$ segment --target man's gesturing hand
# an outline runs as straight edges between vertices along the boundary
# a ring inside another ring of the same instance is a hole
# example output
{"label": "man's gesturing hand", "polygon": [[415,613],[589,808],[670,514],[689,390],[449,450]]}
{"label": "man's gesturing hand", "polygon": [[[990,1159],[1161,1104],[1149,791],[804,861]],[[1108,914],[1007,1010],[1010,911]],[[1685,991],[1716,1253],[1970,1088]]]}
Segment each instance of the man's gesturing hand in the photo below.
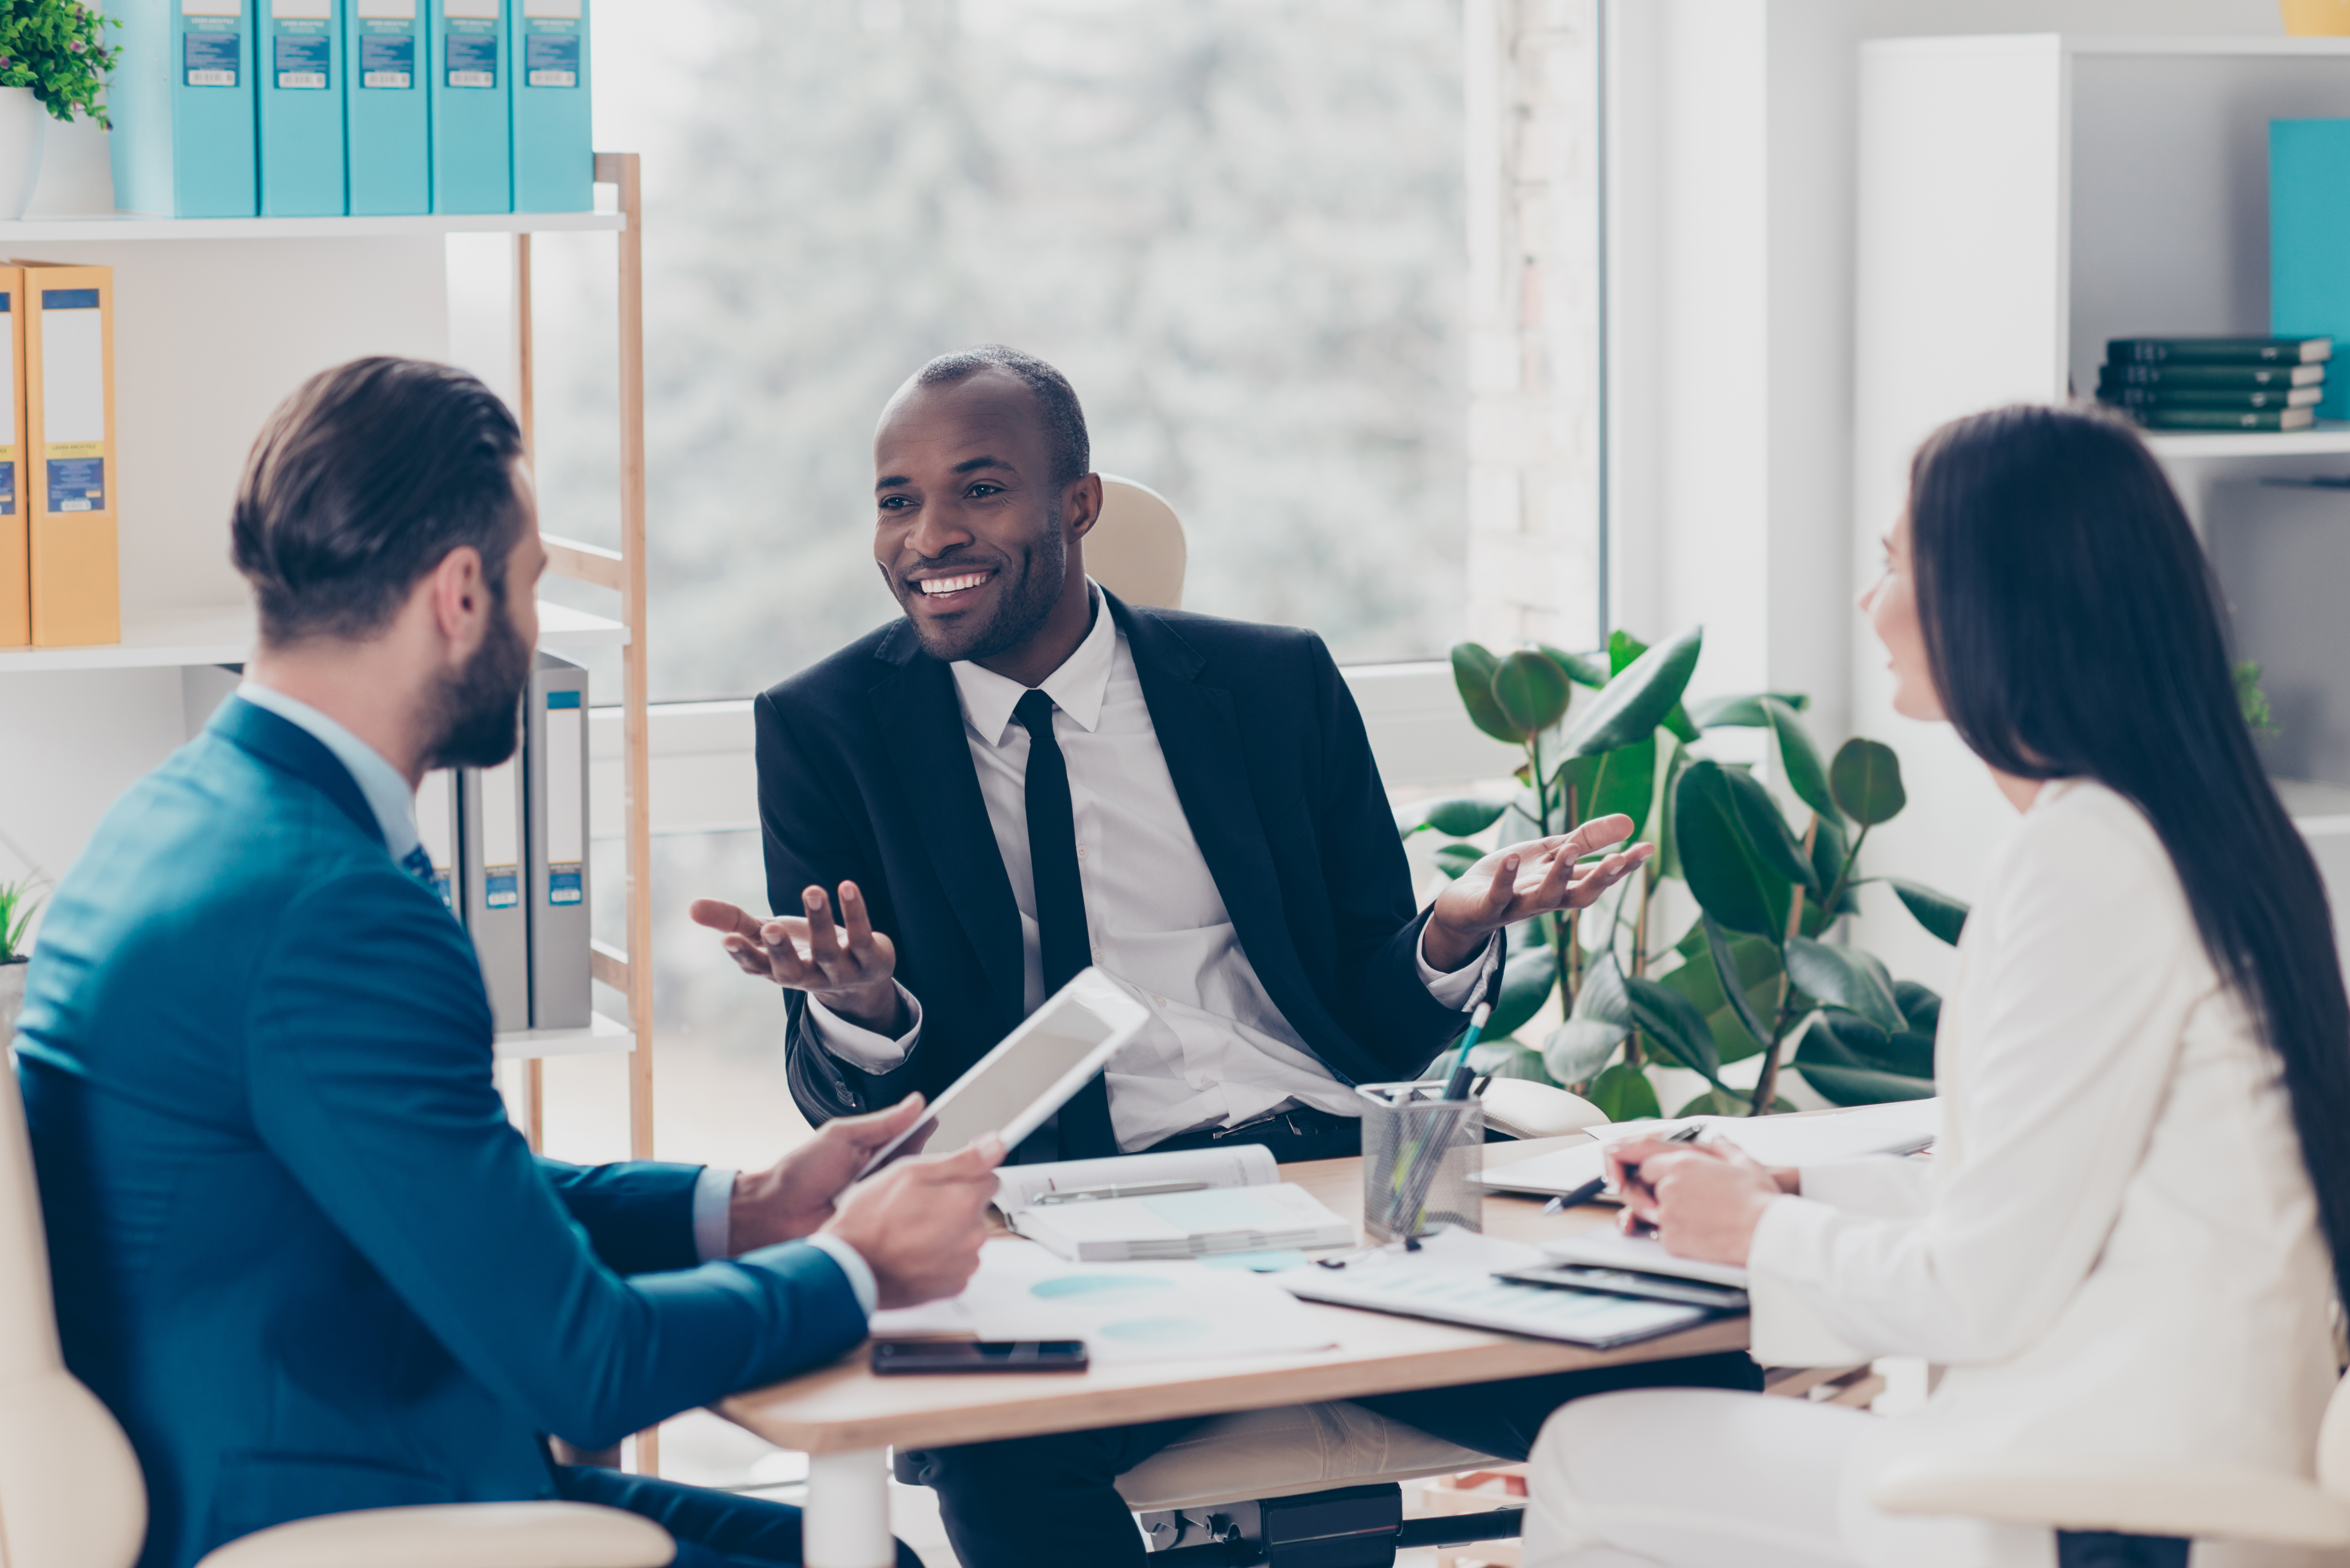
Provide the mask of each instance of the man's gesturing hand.
{"label": "man's gesturing hand", "polygon": [[874,930],[860,891],[853,881],[843,881],[838,889],[842,920],[836,925],[830,898],[821,887],[811,885],[802,891],[805,917],[779,917],[763,921],[736,906],[716,899],[698,899],[691,906],[691,919],[723,934],[722,946],[744,972],[809,994],[847,1022],[887,1034],[902,1033],[905,1025],[894,981],[895,951],[890,938]]}
{"label": "man's gesturing hand", "polygon": [[1002,1139],[992,1135],[958,1153],[903,1159],[852,1189],[840,1203],[838,1214],[822,1229],[852,1245],[875,1272],[880,1308],[910,1306],[961,1293],[977,1268],[981,1245],[988,1235],[984,1213],[997,1189],[995,1171],[1005,1152]]}
{"label": "man's gesturing hand", "polygon": [[1654,844],[1641,843],[1587,866],[1576,866],[1581,857],[1602,846],[1620,843],[1633,831],[1629,816],[1615,815],[1588,821],[1570,834],[1513,845],[1485,856],[1445,888],[1434,902],[1425,937],[1425,949],[1430,966],[1440,971],[1457,970],[1482,949],[1492,931],[1546,913],[1586,907],[1656,852]]}
{"label": "man's gesturing hand", "polygon": [[738,1175],[730,1208],[729,1252],[737,1253],[811,1234],[834,1216],[836,1200],[877,1151],[914,1123],[925,1108],[922,1096],[914,1093],[890,1108],[866,1116],[837,1117],[824,1124],[813,1137],[764,1172]]}

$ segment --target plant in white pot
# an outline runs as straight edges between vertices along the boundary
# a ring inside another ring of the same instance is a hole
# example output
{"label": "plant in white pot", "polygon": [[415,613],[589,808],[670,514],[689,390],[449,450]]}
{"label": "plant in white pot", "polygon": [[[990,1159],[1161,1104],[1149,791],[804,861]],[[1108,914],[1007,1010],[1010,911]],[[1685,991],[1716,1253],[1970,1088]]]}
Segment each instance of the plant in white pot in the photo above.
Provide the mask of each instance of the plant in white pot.
{"label": "plant in white pot", "polygon": [[0,1051],[4,1051],[14,1033],[15,1023],[23,1003],[29,956],[26,937],[31,919],[43,900],[35,895],[39,879],[29,875],[12,882],[0,882]]}
{"label": "plant in white pot", "polygon": [[78,0],[0,0],[0,219],[22,217],[38,182],[47,117],[69,123],[79,113],[111,130],[110,119],[100,101],[107,72],[115,65],[120,50],[105,43],[103,28],[122,24]]}

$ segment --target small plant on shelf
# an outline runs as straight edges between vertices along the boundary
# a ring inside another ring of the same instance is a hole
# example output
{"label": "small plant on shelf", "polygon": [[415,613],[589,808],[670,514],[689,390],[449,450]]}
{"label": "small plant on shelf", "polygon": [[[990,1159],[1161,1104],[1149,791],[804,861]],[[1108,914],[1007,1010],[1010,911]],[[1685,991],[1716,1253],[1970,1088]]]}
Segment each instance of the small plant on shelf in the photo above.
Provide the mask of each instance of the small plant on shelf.
{"label": "small plant on shelf", "polygon": [[32,918],[43,901],[35,892],[41,884],[38,877],[28,875],[13,881],[0,881],[0,965],[27,962],[29,955],[26,937]]}
{"label": "small plant on shelf", "polygon": [[[1452,649],[1455,681],[1472,722],[1523,752],[1513,798],[1453,797],[1400,812],[1399,831],[1442,836],[1435,863],[1455,877],[1486,851],[1466,841],[1489,831],[1503,845],[1557,833],[1591,817],[1622,813],[1659,851],[1607,901],[1567,917],[1547,916],[1512,931],[1499,1002],[1471,1060],[1481,1072],[1552,1082],[1586,1095],[1616,1120],[1661,1114],[1648,1066],[1687,1067],[1709,1086],[1678,1113],[1760,1114],[1794,1108],[1778,1094],[1780,1071],[1790,1066],[1827,1100],[1850,1106],[1932,1095],[1932,1043],[1940,998],[1921,984],[1895,981],[1874,954],[1829,939],[1865,880],[1883,880],[1929,933],[1955,945],[1969,911],[1961,902],[1908,881],[1856,876],[1866,836],[1907,805],[1896,753],[1877,742],[1852,738],[1825,764],[1800,717],[1806,697],[1775,692],[1724,698],[1686,708],[1681,700],[1701,652],[1701,628],[1651,649],[1619,630],[1605,650],[1584,656],[1542,646],[1499,656],[1472,642]],[[1787,785],[1808,812],[1800,832],[1749,768],[1697,755],[1706,731],[1729,727],[1766,730]],[[1652,947],[1651,902],[1666,878],[1685,884],[1700,913],[1670,945]],[[1534,1046],[1513,1037],[1557,993],[1565,1019]],[[1725,1084],[1723,1067],[1758,1054],[1762,1059],[1751,1090]]]}
{"label": "small plant on shelf", "polygon": [[0,0],[0,88],[29,88],[55,119],[69,122],[79,113],[111,130],[110,119],[100,100],[106,75],[118,61],[120,47],[106,43],[103,29],[122,23],[78,0]]}

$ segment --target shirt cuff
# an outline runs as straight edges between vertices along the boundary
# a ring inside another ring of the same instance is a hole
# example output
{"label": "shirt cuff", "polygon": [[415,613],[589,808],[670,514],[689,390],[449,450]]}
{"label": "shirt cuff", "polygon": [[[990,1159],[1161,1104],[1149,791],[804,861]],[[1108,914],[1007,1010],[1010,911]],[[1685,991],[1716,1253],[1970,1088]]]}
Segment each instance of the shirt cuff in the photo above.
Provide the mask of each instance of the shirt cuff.
{"label": "shirt cuff", "polygon": [[870,1267],[853,1246],[837,1235],[826,1232],[818,1232],[805,1238],[807,1244],[824,1252],[837,1262],[847,1277],[862,1311],[869,1318],[878,1307],[878,1282]]}
{"label": "shirt cuff", "polygon": [[1486,983],[1500,957],[1504,933],[1497,930],[1491,937],[1480,960],[1451,971],[1439,971],[1430,962],[1425,950],[1427,926],[1423,925],[1421,937],[1416,948],[1416,961],[1419,979],[1435,1002],[1455,1011],[1468,1011]]}
{"label": "shirt cuff", "polygon": [[812,995],[806,997],[806,1014],[818,1044],[830,1054],[867,1073],[879,1076],[902,1065],[918,1042],[923,1019],[920,1003],[901,984],[892,981],[910,1019],[908,1030],[895,1040],[840,1018]]}
{"label": "shirt cuff", "polygon": [[698,1259],[705,1262],[731,1257],[731,1204],[737,1171],[726,1168],[704,1167],[695,1187],[692,1203],[692,1233]]}

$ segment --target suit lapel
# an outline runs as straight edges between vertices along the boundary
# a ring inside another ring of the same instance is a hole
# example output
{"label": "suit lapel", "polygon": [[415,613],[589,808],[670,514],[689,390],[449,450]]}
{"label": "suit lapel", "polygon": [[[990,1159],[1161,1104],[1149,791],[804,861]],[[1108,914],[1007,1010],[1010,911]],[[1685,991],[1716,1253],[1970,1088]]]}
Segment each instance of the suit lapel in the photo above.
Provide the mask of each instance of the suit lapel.
{"label": "suit lapel", "polygon": [[1004,1029],[1023,1016],[1024,976],[1018,909],[972,762],[951,674],[944,663],[920,651],[909,628],[901,623],[876,651],[877,660],[890,667],[868,694],[902,788],[949,903],[980,959]]}
{"label": "suit lapel", "polygon": [[383,843],[381,827],[356,782],[336,755],[311,733],[277,714],[233,695],[220,708],[207,727],[248,753],[304,781],[326,794],[370,840]]}

